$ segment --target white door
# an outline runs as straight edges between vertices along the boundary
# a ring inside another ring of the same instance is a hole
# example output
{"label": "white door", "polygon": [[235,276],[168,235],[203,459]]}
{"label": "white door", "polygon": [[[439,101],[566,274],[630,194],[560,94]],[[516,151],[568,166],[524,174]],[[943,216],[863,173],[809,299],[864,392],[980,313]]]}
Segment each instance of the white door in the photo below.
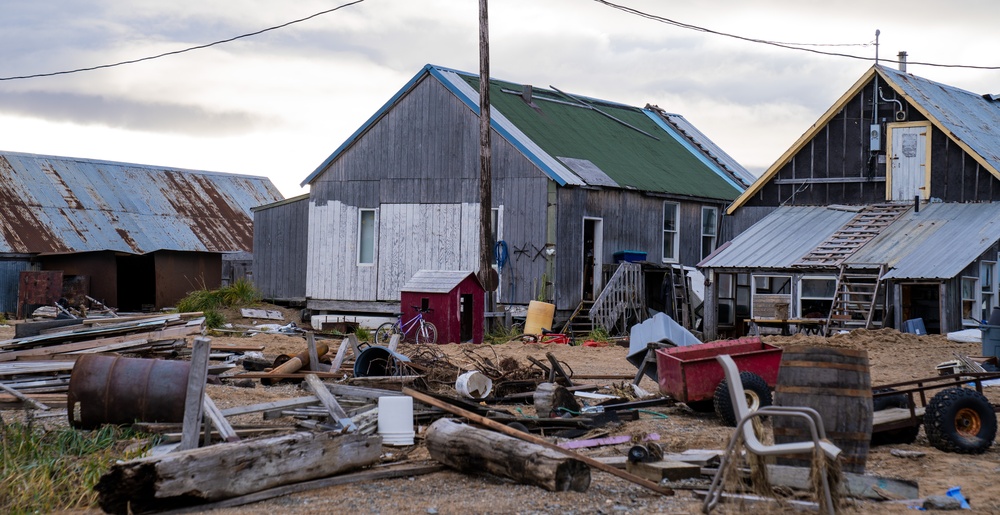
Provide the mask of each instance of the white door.
{"label": "white door", "polygon": [[930,125],[922,122],[910,124],[890,124],[890,148],[889,169],[887,187],[887,200],[912,200],[916,195],[925,200],[930,197],[929,184],[930,175],[929,164],[929,141]]}

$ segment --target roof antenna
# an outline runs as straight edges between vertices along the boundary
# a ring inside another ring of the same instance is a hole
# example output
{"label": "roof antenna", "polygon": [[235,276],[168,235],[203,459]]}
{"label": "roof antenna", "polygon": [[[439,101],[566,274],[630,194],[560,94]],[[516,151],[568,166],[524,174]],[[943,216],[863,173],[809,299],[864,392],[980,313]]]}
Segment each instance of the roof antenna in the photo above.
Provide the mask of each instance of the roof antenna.
{"label": "roof antenna", "polygon": [[875,35],[875,63],[877,66],[879,59],[878,51],[879,49],[879,42],[880,30],[876,28]]}

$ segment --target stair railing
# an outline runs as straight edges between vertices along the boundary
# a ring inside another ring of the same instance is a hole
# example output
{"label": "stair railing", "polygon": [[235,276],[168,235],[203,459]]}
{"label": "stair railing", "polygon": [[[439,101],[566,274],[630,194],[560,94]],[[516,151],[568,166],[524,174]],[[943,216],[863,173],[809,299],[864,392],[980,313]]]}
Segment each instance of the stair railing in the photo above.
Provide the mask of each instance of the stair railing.
{"label": "stair railing", "polygon": [[601,327],[610,334],[615,334],[614,328],[621,322],[623,330],[627,329],[630,317],[637,319],[634,323],[638,323],[648,318],[646,311],[644,282],[642,276],[642,269],[640,264],[622,261],[591,307],[589,315],[595,327]]}

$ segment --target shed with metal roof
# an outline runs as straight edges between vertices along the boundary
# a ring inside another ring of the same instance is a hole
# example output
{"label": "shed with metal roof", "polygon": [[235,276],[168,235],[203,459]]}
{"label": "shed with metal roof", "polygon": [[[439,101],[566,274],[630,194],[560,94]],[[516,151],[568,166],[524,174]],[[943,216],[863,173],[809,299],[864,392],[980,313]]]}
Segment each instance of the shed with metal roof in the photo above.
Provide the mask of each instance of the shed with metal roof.
{"label": "shed with metal roof", "polygon": [[[130,310],[171,305],[192,289],[218,286],[222,279],[222,254],[252,251],[253,228],[250,208],[283,198],[268,178],[87,159],[0,151],[0,253],[8,257],[17,256],[23,270],[61,270],[67,276],[90,276],[90,295],[113,307]],[[17,297],[11,298],[10,277],[3,279],[6,288],[1,309],[12,312]]]}
{"label": "shed with metal roof", "polygon": [[860,77],[782,156],[726,209],[741,234],[699,265],[716,277],[704,309],[706,336],[740,332],[746,321],[774,315],[765,301],[791,304],[791,316],[804,316],[808,303],[825,312],[829,325],[840,328],[907,327],[906,321],[920,318],[929,332],[945,332],[977,327],[998,304],[1000,247],[1000,106],[995,95],[982,95],[876,64]]}

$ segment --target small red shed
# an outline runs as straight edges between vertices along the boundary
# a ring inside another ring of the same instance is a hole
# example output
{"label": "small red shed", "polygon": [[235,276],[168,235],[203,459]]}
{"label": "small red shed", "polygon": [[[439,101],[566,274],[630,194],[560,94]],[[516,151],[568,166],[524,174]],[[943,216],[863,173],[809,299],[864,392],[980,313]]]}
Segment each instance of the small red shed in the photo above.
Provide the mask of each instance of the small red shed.
{"label": "small red shed", "polygon": [[414,307],[433,310],[425,314],[425,319],[431,321],[438,330],[438,343],[461,343],[465,342],[482,343],[484,334],[485,290],[473,271],[454,271],[420,270],[401,288],[401,309],[404,321],[416,314]]}

